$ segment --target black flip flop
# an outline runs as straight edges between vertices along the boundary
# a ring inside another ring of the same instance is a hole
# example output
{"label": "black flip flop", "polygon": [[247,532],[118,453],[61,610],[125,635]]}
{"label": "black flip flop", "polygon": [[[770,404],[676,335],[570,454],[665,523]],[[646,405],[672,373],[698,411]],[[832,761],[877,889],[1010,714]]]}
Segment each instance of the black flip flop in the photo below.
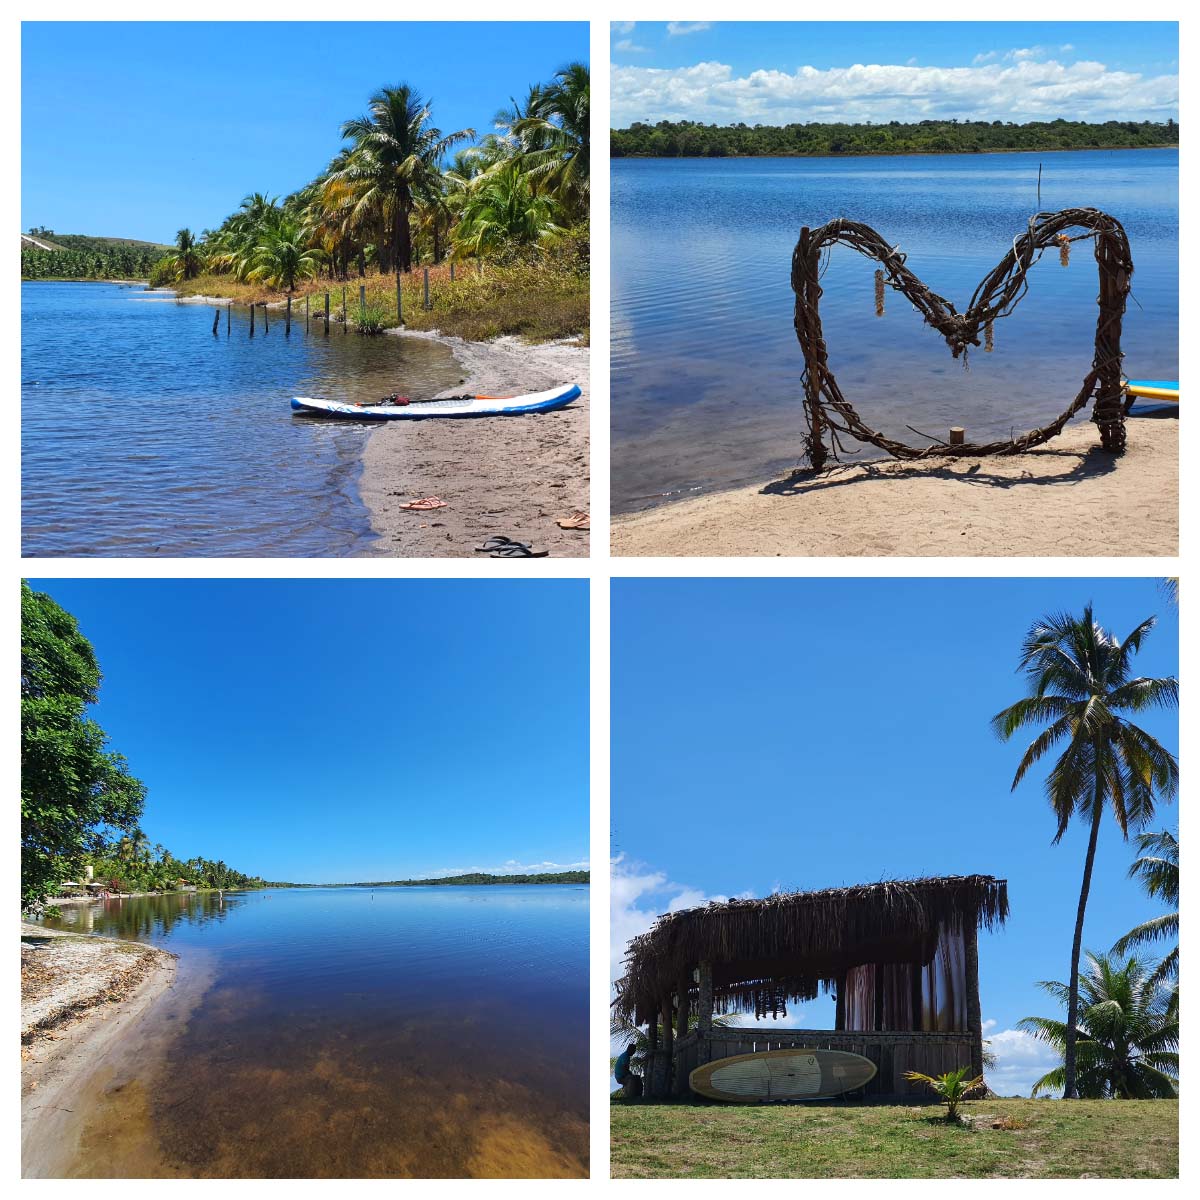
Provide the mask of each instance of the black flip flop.
{"label": "black flip flop", "polygon": [[506,546],[517,544],[511,539],[505,536],[500,535],[496,535],[488,538],[483,545],[474,548],[476,552],[490,552],[499,550]]}
{"label": "black flip flop", "polygon": [[534,551],[525,543],[510,541],[507,544],[491,552],[490,557],[497,558],[524,558],[545,557],[549,555],[549,550]]}

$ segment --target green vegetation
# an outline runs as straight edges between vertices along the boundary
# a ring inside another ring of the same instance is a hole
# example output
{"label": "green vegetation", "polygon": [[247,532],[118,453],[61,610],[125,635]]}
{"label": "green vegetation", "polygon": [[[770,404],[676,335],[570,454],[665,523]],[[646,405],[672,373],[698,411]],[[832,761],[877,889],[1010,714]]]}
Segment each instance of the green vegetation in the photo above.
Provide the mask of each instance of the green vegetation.
{"label": "green vegetation", "polygon": [[1063,1034],[1064,1064],[1062,1079],[1065,1099],[1078,1098],[1076,1050],[1079,1027],[1079,967],[1084,921],[1100,827],[1106,806],[1110,808],[1123,837],[1154,818],[1156,797],[1170,801],[1178,789],[1178,766],[1172,753],[1121,713],[1139,713],[1155,707],[1172,709],[1178,705],[1178,679],[1132,677],[1132,660],[1156,623],[1149,617],[1121,641],[1096,623],[1090,604],[1079,618],[1062,613],[1034,622],[1025,638],[1018,668],[1026,674],[1030,694],[993,717],[993,729],[1004,741],[1025,726],[1044,725],[1043,730],[1025,750],[1012,784],[1014,791],[1028,770],[1065,739],[1066,745],[1046,779],[1047,797],[1057,819],[1056,844],[1075,815],[1088,822],[1090,830],[1076,920],[1066,998],[1067,1012]]}
{"label": "green vegetation", "polygon": [[[1150,1099],[1173,1098],[1178,1094],[1179,1045],[1178,988],[1161,985],[1147,966],[1134,957],[1123,962],[1088,953],[1089,966],[1079,982],[1081,1007],[1076,1045],[1078,1095],[1088,1099]],[[1017,1025],[1065,1055],[1068,1026],[1056,1019],[1027,1017]],[[1065,1088],[1065,1063],[1045,1075],[1033,1085],[1033,1094]],[[1050,980],[1039,985],[1065,1005],[1070,1001],[1069,987]]]}
{"label": "green vegetation", "polygon": [[110,834],[135,830],[144,805],[146,789],[128,770],[125,758],[109,749],[106,733],[85,714],[96,701],[102,676],[91,643],[80,633],[76,621],[48,595],[34,591],[22,581],[21,692],[22,779],[21,790],[21,910],[32,908],[57,892],[62,882],[80,874],[89,857],[104,850]]}
{"label": "green vegetation", "polygon": [[[1140,854],[1129,869],[1128,876],[1139,879],[1148,897],[1164,900],[1174,910],[1140,924],[1114,943],[1113,954],[1126,955],[1130,950],[1166,939],[1179,939],[1179,848],[1177,838],[1168,831],[1140,834],[1136,840]],[[1151,978],[1155,983],[1178,979],[1179,949],[1177,943],[1153,970]]]}
{"label": "green vegetation", "polygon": [[135,829],[88,859],[95,882],[106,884],[109,890],[115,892],[167,891],[189,886],[204,889],[243,890],[268,886],[260,877],[247,875],[230,867],[223,860],[213,861],[198,857],[185,860],[178,859],[162,845],[151,846],[143,831]]}
{"label": "green vegetation", "polygon": [[158,263],[171,249],[167,246],[137,240],[79,235],[61,235],[35,226],[29,230],[29,236],[51,249],[44,249],[21,240],[21,278],[38,279],[148,279]]}
{"label": "green vegetation", "polygon": [[445,885],[450,886],[555,884],[590,884],[590,872],[575,870],[553,873],[498,875],[483,873],[472,873],[455,876],[432,878],[329,884],[272,883],[266,886],[279,887],[396,887]]}
{"label": "green vegetation", "polygon": [[[341,124],[346,145],[314,180],[284,199],[252,192],[220,227],[160,262],[150,281],[176,287],[181,294],[208,295],[246,302],[277,302],[285,295],[299,297],[331,295],[331,314],[340,318],[342,287],[348,291],[346,319],[366,334],[397,325],[396,288],[400,280],[405,325],[479,339],[514,332],[538,341],[587,333],[589,291],[589,71],[583,64],[571,64],[494,118],[494,129],[475,145],[461,148],[476,132],[468,129],[445,133],[434,125],[431,106],[407,83],[380,89],[370,99],[367,113]],[[424,310],[423,280],[412,273],[417,266],[430,268],[432,310]],[[365,287],[369,319],[360,321],[359,287]]]}
{"label": "green vegetation", "polygon": [[946,1107],[946,1121],[953,1123],[959,1121],[959,1107],[978,1089],[984,1084],[982,1074],[969,1079],[970,1067],[961,1067],[935,1077],[916,1071],[905,1072],[905,1078],[910,1081],[924,1084]]}
{"label": "green vegetation", "polygon": [[817,156],[1107,149],[1178,146],[1179,125],[1170,119],[1165,123],[1111,121],[1097,124],[1062,120],[1018,124],[1010,122],[926,121],[913,123],[861,124],[791,124],[784,126],[745,125],[723,126],[661,121],[653,125],[640,123],[610,133],[611,157]]}
{"label": "green vegetation", "polygon": [[925,1106],[832,1104],[737,1106],[614,1101],[611,1106],[612,1174],[617,1177],[694,1178],[1006,1178],[1167,1178],[1178,1176],[1178,1101],[1081,1101],[1066,1105],[1044,1100],[986,1100],[974,1105],[964,1122],[951,1124]]}

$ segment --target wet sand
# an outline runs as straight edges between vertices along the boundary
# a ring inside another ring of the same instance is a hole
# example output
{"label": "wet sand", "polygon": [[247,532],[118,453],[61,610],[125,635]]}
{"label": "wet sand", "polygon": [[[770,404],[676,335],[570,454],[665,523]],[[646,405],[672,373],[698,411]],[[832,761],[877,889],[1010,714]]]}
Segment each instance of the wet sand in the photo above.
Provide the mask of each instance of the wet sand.
{"label": "wet sand", "polygon": [[1131,419],[1126,454],[1116,459],[1101,450],[1092,424],[1075,425],[1048,444],[1024,455],[907,463],[891,461],[799,472],[771,483],[699,497],[612,519],[612,554],[619,556],[1169,556],[1178,555],[1178,423],[1175,417]]}
{"label": "wet sand", "polygon": [[[578,384],[583,394],[567,408],[553,412],[502,418],[388,423],[373,431],[367,442],[359,491],[379,535],[376,552],[382,556],[421,557],[483,557],[472,550],[493,535],[503,535],[549,551],[552,557],[587,557],[590,537],[586,531],[560,529],[555,522],[577,510],[589,511],[589,349],[569,341],[531,346],[509,336],[485,344],[425,333],[399,333],[394,336],[433,338],[448,346],[463,368],[465,380],[445,393],[507,394],[533,392],[568,383]],[[446,507],[424,512],[402,510],[399,504],[431,495],[446,501]]]}
{"label": "wet sand", "polygon": [[158,1001],[173,987],[177,962],[172,954],[136,943],[88,936],[64,935],[40,926],[22,924],[22,1173],[25,1178],[59,1178],[72,1174],[88,1118],[116,1062],[146,1027]]}

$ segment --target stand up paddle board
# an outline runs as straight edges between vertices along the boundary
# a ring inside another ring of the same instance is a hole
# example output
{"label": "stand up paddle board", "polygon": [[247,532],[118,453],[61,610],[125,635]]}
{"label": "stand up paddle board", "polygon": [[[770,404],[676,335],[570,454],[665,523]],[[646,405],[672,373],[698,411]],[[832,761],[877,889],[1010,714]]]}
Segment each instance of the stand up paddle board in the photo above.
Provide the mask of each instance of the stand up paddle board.
{"label": "stand up paddle board", "polygon": [[564,407],[581,395],[580,388],[574,384],[543,392],[509,397],[465,396],[409,402],[405,404],[394,403],[361,405],[310,397],[294,397],[291,402],[292,410],[302,413],[372,421],[478,417],[546,412]]}
{"label": "stand up paddle board", "polygon": [[688,1077],[692,1091],[710,1098],[729,1102],[750,1103],[769,1101],[827,1099],[862,1087],[876,1075],[877,1067],[870,1059],[852,1052],[821,1049],[783,1049],[727,1057],[696,1068]]}

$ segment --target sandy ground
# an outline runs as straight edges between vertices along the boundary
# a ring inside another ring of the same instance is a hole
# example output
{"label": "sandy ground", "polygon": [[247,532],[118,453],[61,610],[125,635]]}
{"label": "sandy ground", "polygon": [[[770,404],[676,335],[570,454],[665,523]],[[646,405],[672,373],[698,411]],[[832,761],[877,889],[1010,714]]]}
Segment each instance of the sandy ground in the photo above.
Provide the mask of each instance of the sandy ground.
{"label": "sandy ground", "polygon": [[89,1103],[87,1092],[119,1045],[145,1019],[153,1003],[171,987],[175,976],[175,957],[158,949],[131,942],[61,933],[34,925],[22,924],[22,1166],[25,1177],[56,1177],[74,1156]]}
{"label": "sandy ground", "polygon": [[1047,445],[1020,456],[901,463],[894,461],[802,472],[770,484],[708,495],[612,519],[612,554],[620,556],[1170,556],[1178,555],[1178,425],[1176,417],[1131,419],[1126,454],[1118,460],[1100,451],[1092,424],[1073,426]]}
{"label": "sandy ground", "polygon": [[[561,530],[555,520],[589,508],[589,349],[570,342],[529,345],[509,336],[481,344],[440,335],[412,332],[396,336],[433,337],[449,346],[468,378],[446,393],[508,394],[541,391],[560,384],[577,383],[583,394],[567,408],[553,412],[492,419],[396,422],[380,426],[367,440],[359,489],[379,536],[375,550],[380,555],[410,557],[487,557],[472,552],[491,535],[503,535],[549,551],[552,557],[587,557],[590,537],[586,531]],[[447,502],[447,507],[425,512],[402,511],[400,503],[434,495]]]}

